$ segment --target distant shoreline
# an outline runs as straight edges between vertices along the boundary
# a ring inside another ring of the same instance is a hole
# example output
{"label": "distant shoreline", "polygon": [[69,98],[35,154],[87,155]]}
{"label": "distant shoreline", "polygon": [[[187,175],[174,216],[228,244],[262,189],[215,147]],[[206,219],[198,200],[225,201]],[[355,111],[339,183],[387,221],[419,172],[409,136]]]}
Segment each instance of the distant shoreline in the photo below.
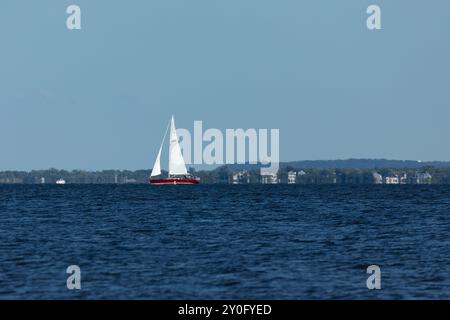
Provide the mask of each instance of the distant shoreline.
{"label": "distant shoreline", "polygon": [[[221,166],[211,170],[191,171],[201,178],[202,183],[241,184],[276,184],[280,183],[293,184],[450,184],[450,162],[440,161],[429,162],[376,159],[350,159],[346,160],[317,160],[286,162],[280,163],[280,168],[277,174],[267,175],[260,175],[261,164],[237,164]],[[0,171],[0,184],[54,184],[62,181],[72,184],[147,184],[151,171],[146,169],[133,171],[129,170],[108,170],[96,171],[47,169],[49,170],[15,171]]]}

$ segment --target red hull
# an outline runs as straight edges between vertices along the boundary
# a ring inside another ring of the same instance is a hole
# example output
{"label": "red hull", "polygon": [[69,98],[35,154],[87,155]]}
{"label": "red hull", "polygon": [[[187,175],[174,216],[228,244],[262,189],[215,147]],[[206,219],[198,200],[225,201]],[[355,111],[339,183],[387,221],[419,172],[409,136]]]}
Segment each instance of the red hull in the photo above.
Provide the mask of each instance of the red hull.
{"label": "red hull", "polygon": [[150,179],[150,184],[157,185],[192,185],[199,184],[200,180],[201,179],[189,178],[166,178],[164,179]]}

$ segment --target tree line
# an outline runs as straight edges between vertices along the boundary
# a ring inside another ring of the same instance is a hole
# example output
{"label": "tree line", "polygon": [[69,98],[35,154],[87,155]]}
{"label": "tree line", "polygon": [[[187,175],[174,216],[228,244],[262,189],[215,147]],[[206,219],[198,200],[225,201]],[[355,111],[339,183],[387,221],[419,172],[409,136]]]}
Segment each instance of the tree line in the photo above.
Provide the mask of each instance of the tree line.
{"label": "tree line", "polygon": [[[423,167],[419,168],[408,168],[352,169],[342,169],[298,168],[289,166],[280,169],[274,178],[277,183],[315,184],[375,184],[374,172],[384,177],[393,176],[408,176],[406,183],[410,183],[410,178],[414,178],[419,173],[427,173],[431,174],[430,184],[450,184],[450,168]],[[73,170],[73,171],[50,169],[48,170],[18,171],[6,171],[0,172],[0,184],[54,184],[57,180],[62,179],[71,184],[147,184],[151,170],[139,170],[135,171],[125,170],[113,170],[93,171]],[[264,182],[259,169],[244,170],[231,168],[226,165],[212,170],[196,172],[193,168],[189,171],[202,179],[202,183],[211,184],[247,183],[251,184]]]}

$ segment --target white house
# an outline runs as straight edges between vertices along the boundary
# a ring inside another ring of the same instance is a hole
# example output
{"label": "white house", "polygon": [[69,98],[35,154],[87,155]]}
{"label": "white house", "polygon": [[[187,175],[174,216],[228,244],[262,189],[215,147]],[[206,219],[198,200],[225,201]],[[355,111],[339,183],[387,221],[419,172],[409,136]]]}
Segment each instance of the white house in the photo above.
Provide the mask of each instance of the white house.
{"label": "white house", "polygon": [[393,175],[395,176],[386,176],[384,179],[385,184],[399,184],[399,179],[397,175]]}
{"label": "white house", "polygon": [[294,171],[289,171],[288,174],[287,179],[288,177],[287,183],[290,184],[295,184],[296,182],[297,173]]}
{"label": "white house", "polygon": [[399,183],[402,184],[406,184],[408,181],[408,177],[406,173],[404,173],[399,179]]}
{"label": "white house", "polygon": [[277,173],[271,173],[273,174],[269,174],[263,175],[261,176],[261,180],[262,184],[276,184],[280,181],[278,181],[278,177]]}
{"label": "white house", "polygon": [[250,183],[250,177],[247,171],[246,170],[242,170],[233,174],[232,179],[232,184]]}
{"label": "white house", "polygon": [[417,173],[415,179],[415,183],[420,184],[431,184],[432,176],[427,172],[423,173]]}

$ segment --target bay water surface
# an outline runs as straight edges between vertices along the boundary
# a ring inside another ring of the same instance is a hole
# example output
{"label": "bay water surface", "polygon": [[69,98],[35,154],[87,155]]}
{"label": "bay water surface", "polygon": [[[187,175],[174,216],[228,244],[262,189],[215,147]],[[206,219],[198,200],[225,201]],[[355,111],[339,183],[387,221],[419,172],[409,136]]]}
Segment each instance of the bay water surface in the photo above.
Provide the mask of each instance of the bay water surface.
{"label": "bay water surface", "polygon": [[[0,299],[415,299],[450,298],[450,186],[372,185],[368,186],[230,185],[167,186],[127,185],[0,185]],[[381,268],[381,290],[368,290],[366,267],[375,264]],[[68,265],[78,265],[81,269],[81,290],[67,290]]]}

